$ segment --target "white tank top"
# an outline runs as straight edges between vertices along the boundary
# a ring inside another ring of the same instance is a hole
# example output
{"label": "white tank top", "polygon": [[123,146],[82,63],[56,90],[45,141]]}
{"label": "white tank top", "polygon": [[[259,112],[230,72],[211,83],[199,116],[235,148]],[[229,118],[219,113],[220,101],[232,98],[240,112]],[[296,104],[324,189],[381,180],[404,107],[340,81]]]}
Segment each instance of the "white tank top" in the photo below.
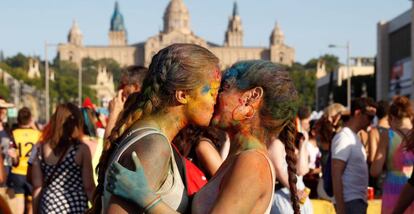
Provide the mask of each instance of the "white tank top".
{"label": "white tank top", "polygon": [[[162,201],[178,212],[183,213],[187,210],[189,199],[187,195],[187,191],[180,174],[176,163],[171,145],[168,143],[170,150],[170,166],[167,177],[161,186],[156,192],[157,194],[161,196]],[[133,144],[142,138],[149,135],[156,134],[160,135],[166,138],[167,142],[169,142],[168,138],[161,132],[154,128],[146,127],[136,129],[130,132],[122,141],[124,141],[116,151],[115,154],[110,162],[109,166],[116,161],[119,161],[119,159],[126,150]],[[108,208],[108,205],[111,194],[106,189],[107,183],[106,179],[108,171],[106,172],[104,189],[104,193],[102,199],[104,210]],[[138,132],[137,136],[130,137],[134,132]]]}

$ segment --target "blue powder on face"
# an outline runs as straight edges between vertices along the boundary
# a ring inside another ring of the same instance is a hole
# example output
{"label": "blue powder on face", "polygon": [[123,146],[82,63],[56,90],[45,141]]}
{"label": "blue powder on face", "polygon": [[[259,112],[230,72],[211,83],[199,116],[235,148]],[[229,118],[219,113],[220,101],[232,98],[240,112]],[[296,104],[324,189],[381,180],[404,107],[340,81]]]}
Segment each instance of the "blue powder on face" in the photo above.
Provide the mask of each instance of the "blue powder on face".
{"label": "blue powder on face", "polygon": [[207,93],[209,93],[209,92],[211,89],[212,88],[208,85],[204,86],[202,89],[202,93],[203,95]]}

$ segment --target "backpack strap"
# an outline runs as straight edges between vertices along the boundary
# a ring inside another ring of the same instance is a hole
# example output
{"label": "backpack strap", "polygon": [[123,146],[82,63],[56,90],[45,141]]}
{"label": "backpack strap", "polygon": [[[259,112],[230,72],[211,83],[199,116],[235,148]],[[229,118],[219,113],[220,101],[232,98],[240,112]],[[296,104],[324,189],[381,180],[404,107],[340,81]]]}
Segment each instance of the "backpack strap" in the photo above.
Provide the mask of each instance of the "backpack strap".
{"label": "backpack strap", "polygon": [[185,187],[188,188],[188,183],[186,173],[187,175],[186,170],[184,158],[179,152],[175,145],[173,144],[171,144],[173,148],[173,154],[177,164],[178,170],[183,181]]}

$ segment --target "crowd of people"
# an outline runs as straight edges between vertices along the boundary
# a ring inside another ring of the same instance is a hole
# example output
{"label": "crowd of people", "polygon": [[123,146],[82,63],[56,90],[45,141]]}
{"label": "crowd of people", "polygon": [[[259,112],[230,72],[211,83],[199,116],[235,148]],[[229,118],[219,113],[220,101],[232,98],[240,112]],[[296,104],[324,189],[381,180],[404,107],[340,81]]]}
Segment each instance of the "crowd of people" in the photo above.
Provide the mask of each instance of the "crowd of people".
{"label": "crowd of people", "polygon": [[43,126],[37,125],[28,107],[19,109],[16,126],[7,121],[7,109],[14,106],[0,98],[0,142],[1,146],[0,165],[0,213],[259,213],[314,213],[312,198],[333,202],[337,213],[366,213],[369,199],[382,199],[382,213],[414,213],[414,179],[412,175],[414,159],[413,109],[408,97],[396,96],[391,102],[381,101],[377,103],[369,98],[354,98],[349,109],[337,103],[327,106],[320,117],[315,117],[308,106],[299,106],[299,96],[286,68],[265,60],[239,61],[225,71],[220,71],[218,58],[208,50],[198,45],[186,44],[172,44],[155,54],[149,67],[131,66],[123,70],[117,94],[108,105],[108,115],[99,112],[94,104],[87,98],[81,107],[71,103],[58,104],[50,120]]}

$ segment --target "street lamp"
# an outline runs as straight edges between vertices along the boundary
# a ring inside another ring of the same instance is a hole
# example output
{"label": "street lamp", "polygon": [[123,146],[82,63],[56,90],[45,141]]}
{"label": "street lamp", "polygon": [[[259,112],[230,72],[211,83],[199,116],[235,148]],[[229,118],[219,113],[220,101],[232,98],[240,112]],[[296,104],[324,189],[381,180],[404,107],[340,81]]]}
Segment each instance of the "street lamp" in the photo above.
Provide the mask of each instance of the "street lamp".
{"label": "street lamp", "polygon": [[79,107],[82,107],[82,58],[80,58],[78,74],[78,101]]}
{"label": "street lamp", "polygon": [[339,45],[331,44],[327,47],[332,48],[341,48],[346,49],[346,58],[347,64],[346,62],[347,68],[347,106],[349,110],[351,106],[351,76],[352,76],[350,68],[350,45],[349,41],[345,44],[347,45]]}
{"label": "street lamp", "polygon": [[50,99],[49,84],[49,80],[50,76],[48,58],[48,47],[54,47],[58,45],[56,44],[50,44],[45,41],[45,80],[45,109],[46,122],[48,122],[50,118]]}

